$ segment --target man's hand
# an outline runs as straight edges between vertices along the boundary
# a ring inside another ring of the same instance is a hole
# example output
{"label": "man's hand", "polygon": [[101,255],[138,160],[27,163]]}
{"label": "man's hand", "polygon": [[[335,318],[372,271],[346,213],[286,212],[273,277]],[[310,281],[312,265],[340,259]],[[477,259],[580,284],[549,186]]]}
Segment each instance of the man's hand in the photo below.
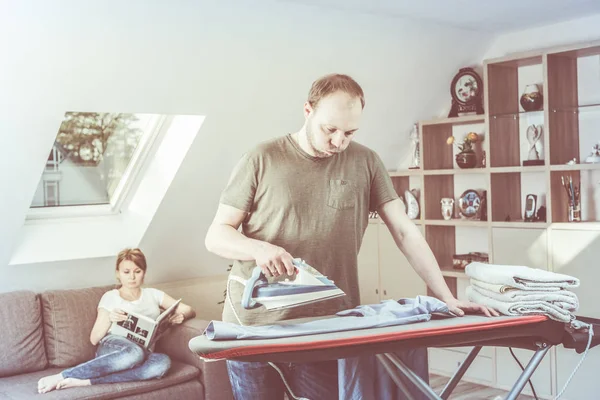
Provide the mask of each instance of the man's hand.
{"label": "man's hand", "polygon": [[494,309],[478,304],[466,301],[460,301],[454,298],[447,301],[446,303],[450,311],[459,316],[464,316],[465,312],[474,313],[482,313],[488,317],[501,315]]}
{"label": "man's hand", "polygon": [[268,277],[273,276],[277,276],[285,274],[292,275],[294,274],[295,268],[293,264],[293,257],[284,249],[278,246],[273,245],[269,243],[263,242],[256,253],[254,258],[264,274]]}
{"label": "man's hand", "polygon": [[184,315],[180,313],[175,313],[169,317],[169,323],[173,324],[171,325],[181,324],[184,320]]}

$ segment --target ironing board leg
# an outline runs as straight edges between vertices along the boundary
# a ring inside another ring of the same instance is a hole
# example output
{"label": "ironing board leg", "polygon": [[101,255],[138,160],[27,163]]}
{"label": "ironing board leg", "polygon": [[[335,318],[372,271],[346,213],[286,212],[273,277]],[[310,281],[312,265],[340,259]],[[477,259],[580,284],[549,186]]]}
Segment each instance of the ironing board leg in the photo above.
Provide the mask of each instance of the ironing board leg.
{"label": "ironing board leg", "polygon": [[409,391],[405,384],[400,377],[389,360],[385,356],[381,354],[377,354],[376,356],[379,361],[384,367],[392,379],[399,388],[405,395],[408,400],[414,400],[414,398]]}
{"label": "ironing board leg", "polygon": [[450,379],[442,391],[440,397],[444,400],[448,399],[450,395],[455,388],[458,384],[480,351],[482,346],[475,346],[469,353],[466,358]]}
{"label": "ironing board leg", "polygon": [[529,379],[539,365],[542,360],[550,348],[551,347],[544,343],[538,346],[540,346],[532,357],[522,373],[514,385],[505,400],[515,400],[521,392]]}
{"label": "ironing board leg", "polygon": [[385,353],[384,355],[416,386],[431,400],[441,400],[441,398],[434,392],[432,388],[417,375],[400,360],[395,354]]}

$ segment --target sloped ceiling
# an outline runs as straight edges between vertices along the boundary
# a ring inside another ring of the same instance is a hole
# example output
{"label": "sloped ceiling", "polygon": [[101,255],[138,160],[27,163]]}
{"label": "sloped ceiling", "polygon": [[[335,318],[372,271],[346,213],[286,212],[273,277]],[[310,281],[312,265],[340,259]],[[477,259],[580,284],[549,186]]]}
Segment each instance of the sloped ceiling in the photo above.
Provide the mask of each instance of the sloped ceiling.
{"label": "sloped ceiling", "polygon": [[538,26],[550,24],[586,16],[600,12],[600,0],[513,0],[490,1],[472,0],[422,0],[416,1],[394,0],[280,0],[278,1],[306,4],[385,16],[393,16],[438,23],[449,26],[481,32],[500,33],[528,29]]}

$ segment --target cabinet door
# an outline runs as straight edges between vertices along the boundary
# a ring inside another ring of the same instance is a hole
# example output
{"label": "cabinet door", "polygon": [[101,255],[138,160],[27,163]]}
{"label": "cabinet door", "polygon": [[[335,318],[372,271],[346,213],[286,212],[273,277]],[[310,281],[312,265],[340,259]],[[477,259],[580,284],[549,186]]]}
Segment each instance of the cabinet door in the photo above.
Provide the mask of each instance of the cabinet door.
{"label": "cabinet door", "polygon": [[578,295],[580,306],[575,314],[595,318],[600,318],[600,296],[598,292],[598,282],[600,282],[600,231],[568,230],[552,230],[552,249],[553,271],[575,277],[580,280],[580,286],[571,290]]}
{"label": "cabinet door", "polygon": [[358,273],[360,300],[361,304],[376,304],[380,302],[379,279],[378,232],[379,222],[375,221],[368,224],[358,256]]}
{"label": "cabinet door", "polygon": [[427,290],[426,285],[414,270],[404,255],[397,246],[393,237],[384,223],[379,225],[379,259],[380,277],[381,299],[392,299],[397,300],[401,298],[409,298],[427,294]]}
{"label": "cabinet door", "polygon": [[547,256],[548,246],[546,229],[526,229],[504,228],[493,228],[493,264],[506,265],[520,265],[548,270],[548,260]]}

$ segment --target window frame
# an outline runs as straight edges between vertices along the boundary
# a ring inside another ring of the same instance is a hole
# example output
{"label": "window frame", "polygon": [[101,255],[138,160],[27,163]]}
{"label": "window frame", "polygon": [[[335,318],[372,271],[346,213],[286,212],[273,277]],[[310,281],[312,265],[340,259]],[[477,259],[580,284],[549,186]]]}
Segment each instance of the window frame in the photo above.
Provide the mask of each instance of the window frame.
{"label": "window frame", "polygon": [[[145,133],[141,138],[111,198],[109,203],[105,204],[87,205],[78,205],[60,206],[60,201],[58,206],[50,207],[29,207],[25,223],[35,222],[52,221],[67,218],[96,217],[116,216],[121,213],[121,209],[124,203],[131,193],[133,183],[139,175],[151,149],[160,133],[165,127],[169,125],[172,119],[172,115],[162,114],[156,114],[156,120],[150,131]],[[48,161],[44,160],[44,172],[49,172],[45,169]]]}

